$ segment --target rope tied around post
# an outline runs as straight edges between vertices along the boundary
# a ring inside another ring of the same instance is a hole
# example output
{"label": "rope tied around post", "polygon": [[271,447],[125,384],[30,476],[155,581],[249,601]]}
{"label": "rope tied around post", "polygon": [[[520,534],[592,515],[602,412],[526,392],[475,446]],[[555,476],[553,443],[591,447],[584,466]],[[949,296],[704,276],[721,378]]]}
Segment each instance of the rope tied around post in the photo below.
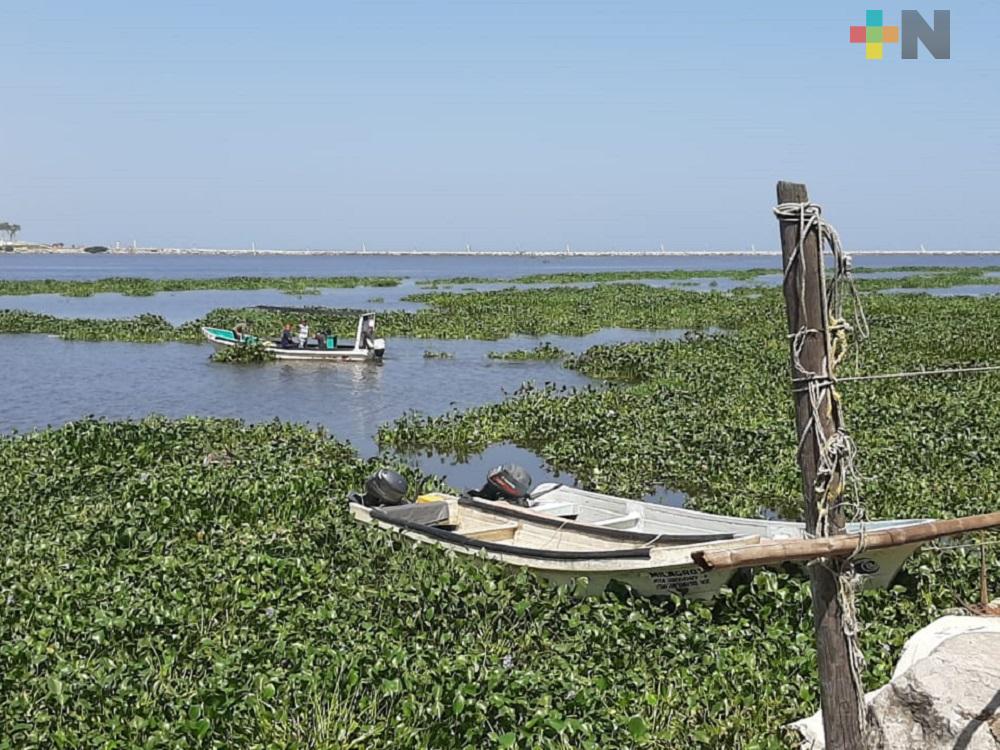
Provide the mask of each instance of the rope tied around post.
{"label": "rope tied around post", "polygon": [[[782,231],[784,253],[783,284],[789,309],[789,330],[793,394],[797,400],[799,435],[797,453],[801,464],[807,454],[815,469],[809,478],[803,465],[808,521],[811,495],[814,524],[810,534],[821,538],[843,533],[847,517],[859,524],[861,532],[853,552],[846,558],[818,558],[810,564],[823,566],[835,579],[835,598],[840,610],[839,625],[846,647],[845,657],[856,702],[857,730],[862,738],[868,735],[863,683],[864,658],[857,643],[859,626],[854,597],[860,582],[852,560],[865,549],[865,509],[858,492],[857,447],[843,425],[840,394],[836,391],[836,369],[850,353],[849,338],[852,334],[860,341],[868,337],[868,324],[853,277],[850,257],[845,253],[837,230],[822,218],[822,207],[805,199],[804,185],[801,202],[782,202],[773,209]],[[834,260],[829,281],[823,261],[825,244]],[[848,321],[844,310],[846,299],[853,302],[853,319]],[[807,252],[806,243],[814,232],[816,242]],[[808,352],[809,365],[802,361]],[[797,312],[791,312],[796,301]]]}
{"label": "rope tied around post", "polygon": [[[815,485],[818,511],[815,536],[828,536],[832,530],[828,526],[829,511],[832,504],[851,505],[854,510],[852,520],[863,524],[865,517],[863,505],[858,498],[855,478],[859,476],[855,467],[856,447],[850,436],[840,424],[839,413],[835,432],[824,434],[818,415],[822,409],[828,417],[838,408],[840,396],[835,389],[837,367],[846,357],[850,349],[848,334],[855,333],[860,341],[868,337],[869,327],[853,276],[851,259],[844,250],[838,231],[821,217],[823,208],[815,202],[781,203],[773,209],[779,222],[791,222],[798,226],[797,243],[783,270],[783,280],[787,283],[790,278],[795,283],[801,306],[805,306],[805,275],[802,267],[805,240],[808,232],[815,230],[818,235],[821,252],[825,242],[834,260],[831,284],[827,284],[824,273],[822,282],[828,320],[827,331],[802,326],[788,336],[792,339],[793,389],[808,391],[812,417],[807,431],[803,433],[799,451],[810,432],[815,439],[819,455]],[[811,336],[822,336],[825,354],[820,373],[810,370],[801,363],[801,355],[806,339]],[[849,296],[853,302],[854,314],[853,326],[845,317],[844,302]],[[853,493],[852,502],[844,502],[840,499],[846,487]]]}

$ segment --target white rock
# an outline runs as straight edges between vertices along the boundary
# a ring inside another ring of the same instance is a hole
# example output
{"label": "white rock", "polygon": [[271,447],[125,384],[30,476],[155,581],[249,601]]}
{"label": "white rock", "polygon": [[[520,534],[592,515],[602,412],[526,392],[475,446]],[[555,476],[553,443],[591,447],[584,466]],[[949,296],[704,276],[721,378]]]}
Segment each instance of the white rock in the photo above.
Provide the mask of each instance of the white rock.
{"label": "white rock", "polygon": [[[1000,618],[965,616],[946,616],[932,622],[909,638],[904,645],[900,658],[893,673],[893,680],[909,669],[918,661],[928,656],[944,641],[958,635],[970,633],[1000,633]],[[996,656],[1000,660],[1000,653]]]}
{"label": "white rock", "polygon": [[[1000,618],[951,616],[939,619],[914,635],[907,641],[890,683],[865,695],[881,735],[882,749],[889,750],[920,748],[927,750],[1000,750]],[[803,737],[802,750],[822,750],[824,743],[821,713],[791,724]]]}

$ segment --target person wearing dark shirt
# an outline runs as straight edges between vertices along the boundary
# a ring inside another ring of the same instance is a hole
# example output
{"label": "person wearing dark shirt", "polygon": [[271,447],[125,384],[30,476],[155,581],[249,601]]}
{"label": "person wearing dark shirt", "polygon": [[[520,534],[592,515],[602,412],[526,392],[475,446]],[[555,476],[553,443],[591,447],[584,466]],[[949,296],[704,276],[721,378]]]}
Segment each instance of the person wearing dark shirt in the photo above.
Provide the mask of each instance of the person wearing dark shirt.
{"label": "person wearing dark shirt", "polygon": [[285,325],[282,331],[280,342],[280,348],[285,349],[294,348],[295,345],[292,338],[292,331],[290,323]]}

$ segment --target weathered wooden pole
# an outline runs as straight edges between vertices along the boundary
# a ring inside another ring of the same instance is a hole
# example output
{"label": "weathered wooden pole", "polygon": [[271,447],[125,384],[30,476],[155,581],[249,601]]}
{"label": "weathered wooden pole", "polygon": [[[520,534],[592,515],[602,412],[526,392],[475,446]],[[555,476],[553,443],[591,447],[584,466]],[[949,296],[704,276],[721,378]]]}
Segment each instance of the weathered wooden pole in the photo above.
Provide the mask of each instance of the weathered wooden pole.
{"label": "weathered wooden pole", "polygon": [[[814,224],[800,243],[800,217],[779,216],[783,263],[786,273],[783,286],[792,352],[792,379],[799,449],[798,460],[801,470],[807,532],[816,533],[820,517],[821,490],[817,486],[818,470],[821,464],[821,444],[838,431],[841,419],[830,379],[830,333],[819,228]],[[809,566],[810,573],[824,731],[827,750],[857,750],[865,748],[862,696],[853,676],[854,665],[850,642],[844,628],[844,615],[838,595],[837,561],[821,560]],[[781,181],[777,186],[778,204],[807,204],[808,197],[806,185]],[[826,533],[843,534],[845,520],[843,507],[836,501],[826,509]],[[819,479],[831,487],[826,497],[839,498],[841,477],[837,473]]]}

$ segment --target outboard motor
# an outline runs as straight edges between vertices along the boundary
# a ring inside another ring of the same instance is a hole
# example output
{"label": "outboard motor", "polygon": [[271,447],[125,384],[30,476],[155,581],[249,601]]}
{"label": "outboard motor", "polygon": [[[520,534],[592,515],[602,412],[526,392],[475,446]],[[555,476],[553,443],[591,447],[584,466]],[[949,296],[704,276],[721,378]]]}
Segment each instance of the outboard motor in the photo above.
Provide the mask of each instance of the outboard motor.
{"label": "outboard motor", "polygon": [[532,481],[530,474],[521,466],[514,464],[506,464],[497,467],[490,471],[483,487],[474,493],[478,497],[493,501],[501,500],[527,507]]}
{"label": "outboard motor", "polygon": [[408,483],[405,477],[394,471],[384,468],[380,469],[366,481],[363,494],[359,496],[355,495],[362,505],[369,507],[384,506],[391,506],[404,504],[408,488]]}

